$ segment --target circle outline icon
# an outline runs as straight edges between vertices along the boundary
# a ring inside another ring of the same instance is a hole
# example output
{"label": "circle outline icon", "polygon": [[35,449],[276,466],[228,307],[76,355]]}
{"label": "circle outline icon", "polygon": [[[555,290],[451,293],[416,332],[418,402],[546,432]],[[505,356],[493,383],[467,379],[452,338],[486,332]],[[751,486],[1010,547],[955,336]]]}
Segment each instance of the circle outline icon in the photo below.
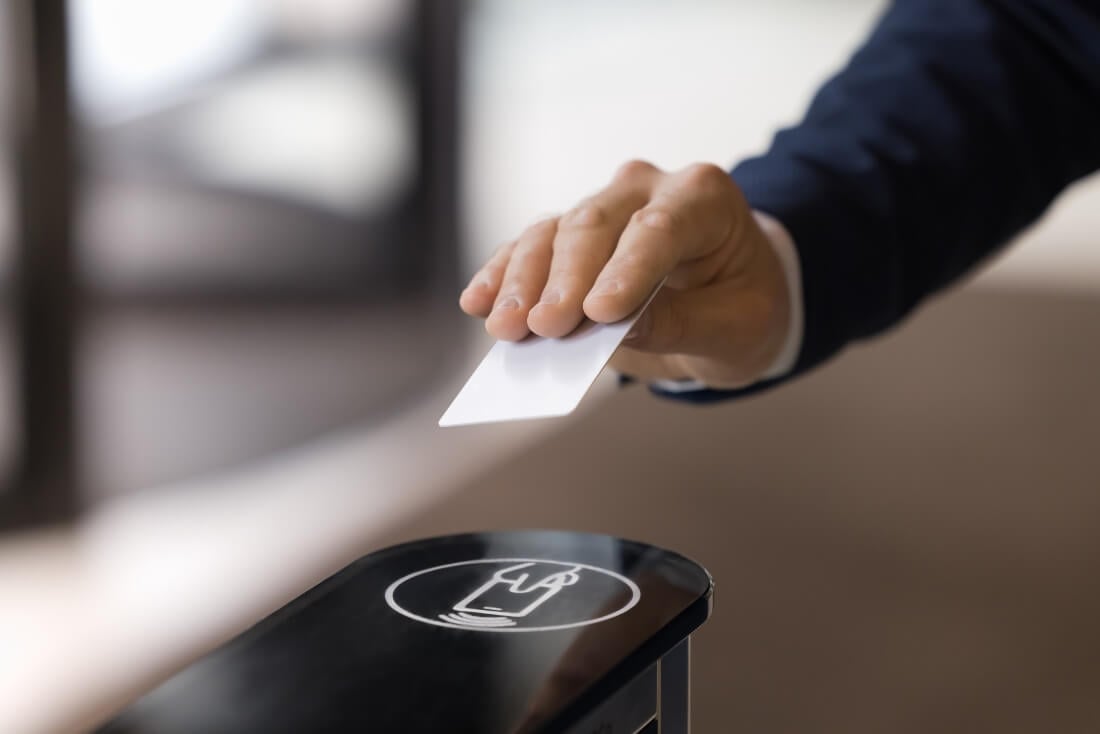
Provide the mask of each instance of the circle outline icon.
{"label": "circle outline icon", "polygon": [[[622,615],[634,608],[641,600],[641,591],[637,584],[621,574],[595,565],[544,558],[481,558],[434,566],[407,574],[391,583],[385,591],[385,600],[392,610],[408,618],[422,623],[444,628],[478,632],[504,633],[544,632],[584,627],[606,621]],[[585,569],[613,578],[623,584],[630,592],[630,599],[616,610],[596,618],[563,624],[528,627],[517,626],[503,627],[488,627],[464,626],[421,615],[407,609],[396,601],[396,593],[401,585],[414,578],[450,568],[472,565],[503,564],[509,563],[543,563]]]}

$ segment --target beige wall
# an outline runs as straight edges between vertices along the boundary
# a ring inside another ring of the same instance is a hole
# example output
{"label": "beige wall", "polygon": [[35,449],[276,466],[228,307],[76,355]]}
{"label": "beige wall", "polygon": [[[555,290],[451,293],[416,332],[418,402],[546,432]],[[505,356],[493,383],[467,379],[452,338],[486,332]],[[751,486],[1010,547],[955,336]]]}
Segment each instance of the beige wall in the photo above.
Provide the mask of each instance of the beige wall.
{"label": "beige wall", "polygon": [[546,442],[491,472],[394,534],[390,540],[475,528],[540,526],[602,531],[650,541],[689,554],[710,568],[718,584],[716,613],[698,637],[694,666],[698,732],[1081,732],[1100,729],[1100,443],[1100,298],[969,291],[947,297],[873,348],[857,348],[821,372],[766,396],[704,409],[651,399],[642,389],[626,389]]}

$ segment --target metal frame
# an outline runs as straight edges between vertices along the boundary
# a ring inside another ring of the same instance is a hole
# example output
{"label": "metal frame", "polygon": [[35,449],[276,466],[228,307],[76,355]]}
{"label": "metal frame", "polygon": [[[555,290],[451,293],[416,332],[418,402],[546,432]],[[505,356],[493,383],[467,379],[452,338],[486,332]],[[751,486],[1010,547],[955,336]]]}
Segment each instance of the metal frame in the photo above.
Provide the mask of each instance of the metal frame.
{"label": "metal frame", "polygon": [[16,374],[18,449],[14,474],[0,499],[0,528],[62,521],[73,517],[78,506],[74,396],[74,348],[77,287],[72,246],[73,158],[69,96],[67,20],[65,0],[17,0],[13,5],[15,57],[16,157],[15,206],[17,221],[14,291]]}
{"label": "metal frame", "polygon": [[630,732],[634,734],[690,734],[690,636],[678,643],[655,663],[600,704],[597,708],[567,730],[567,734],[609,734],[613,732]]}
{"label": "metal frame", "polygon": [[682,641],[660,659],[659,700],[659,726],[658,730],[660,734],[690,734],[690,636]]}

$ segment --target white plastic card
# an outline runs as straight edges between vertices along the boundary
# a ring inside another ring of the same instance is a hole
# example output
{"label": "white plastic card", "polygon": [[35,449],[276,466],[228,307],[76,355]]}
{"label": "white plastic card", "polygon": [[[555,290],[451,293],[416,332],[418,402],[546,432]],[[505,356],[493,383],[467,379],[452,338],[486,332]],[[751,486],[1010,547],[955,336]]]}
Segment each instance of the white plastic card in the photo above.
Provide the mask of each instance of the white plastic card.
{"label": "white plastic card", "polygon": [[568,336],[556,339],[531,336],[520,342],[496,342],[438,422],[441,427],[513,420],[562,416],[571,413],[579,404],[630,329],[652,299],[652,294],[645,304],[624,320],[611,324],[600,324],[586,320]]}

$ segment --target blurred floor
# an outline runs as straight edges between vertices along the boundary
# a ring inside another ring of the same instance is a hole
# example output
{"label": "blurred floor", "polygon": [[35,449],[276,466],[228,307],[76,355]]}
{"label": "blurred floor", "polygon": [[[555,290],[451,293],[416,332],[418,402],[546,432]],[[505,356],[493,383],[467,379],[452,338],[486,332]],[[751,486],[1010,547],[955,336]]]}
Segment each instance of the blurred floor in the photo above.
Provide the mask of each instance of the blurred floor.
{"label": "blurred floor", "polygon": [[448,328],[454,320],[439,321],[437,300],[411,297],[387,304],[214,306],[209,308],[107,308],[95,313],[84,341],[84,462],[93,494],[100,497],[163,484],[198,474],[211,474],[364,422],[379,424],[430,388],[451,361],[457,363],[463,354]]}
{"label": "blurred floor", "polygon": [[[442,380],[467,352],[453,330],[457,319],[440,319],[438,299],[411,296],[391,303],[305,304],[116,305],[87,309],[81,342],[80,407],[83,472],[90,501],[223,471],[350,427],[381,423]],[[14,381],[9,349],[0,349],[0,415],[12,416]],[[9,465],[14,442],[10,419],[0,421],[0,460]],[[0,316],[0,346],[10,342],[10,322]]]}

